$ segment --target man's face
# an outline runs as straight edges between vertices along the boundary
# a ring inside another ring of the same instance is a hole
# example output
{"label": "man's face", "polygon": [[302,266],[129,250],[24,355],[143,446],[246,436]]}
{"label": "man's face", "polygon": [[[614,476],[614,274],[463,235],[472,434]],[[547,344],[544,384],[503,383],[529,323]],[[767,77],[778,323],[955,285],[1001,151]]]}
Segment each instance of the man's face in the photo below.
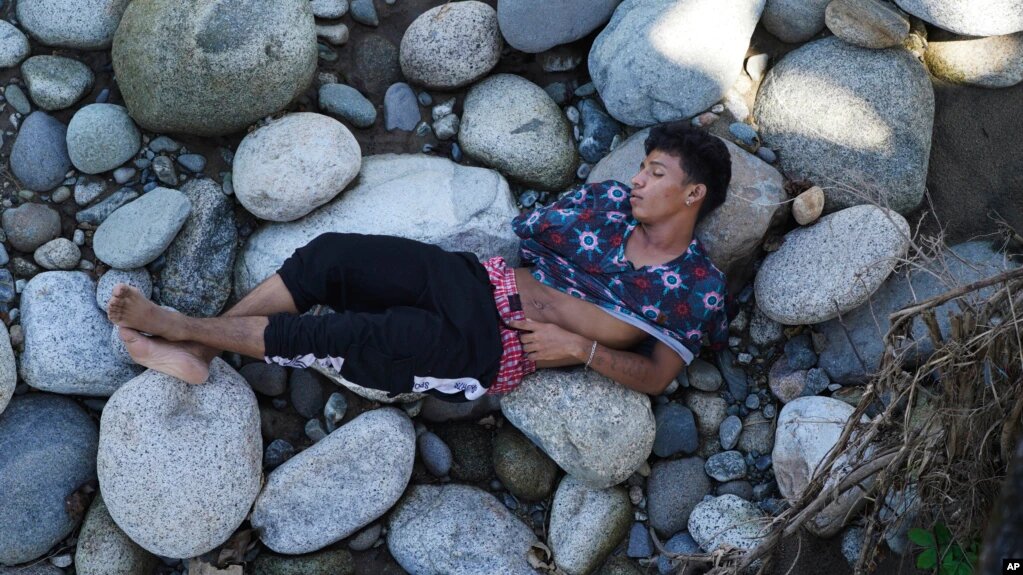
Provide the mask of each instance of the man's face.
{"label": "man's face", "polygon": [[632,193],[630,201],[634,217],[641,222],[654,222],[667,219],[681,212],[698,209],[706,188],[703,184],[692,185],[687,175],[680,165],[680,158],[655,149],[646,156],[641,164],[639,172],[631,179]]}

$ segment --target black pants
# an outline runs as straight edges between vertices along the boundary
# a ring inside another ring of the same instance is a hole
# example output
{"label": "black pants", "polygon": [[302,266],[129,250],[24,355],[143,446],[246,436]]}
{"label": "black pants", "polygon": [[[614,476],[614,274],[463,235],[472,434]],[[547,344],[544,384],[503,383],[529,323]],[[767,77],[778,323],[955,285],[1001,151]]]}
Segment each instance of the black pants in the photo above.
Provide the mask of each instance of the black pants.
{"label": "black pants", "polygon": [[[293,254],[278,271],[301,314],[320,303],[337,312],[320,315],[279,314],[272,316],[263,336],[267,360],[295,367],[307,367],[315,361],[334,366],[344,378],[356,384],[394,394],[423,390],[443,379],[443,393],[434,388],[426,391],[448,401],[464,401],[473,395],[471,385],[481,386],[475,393],[480,394],[495,380],[502,350],[498,316],[486,270],[470,252],[448,252],[436,246],[398,237],[331,233],[319,236]],[[452,392],[454,386],[467,388],[465,393]]]}

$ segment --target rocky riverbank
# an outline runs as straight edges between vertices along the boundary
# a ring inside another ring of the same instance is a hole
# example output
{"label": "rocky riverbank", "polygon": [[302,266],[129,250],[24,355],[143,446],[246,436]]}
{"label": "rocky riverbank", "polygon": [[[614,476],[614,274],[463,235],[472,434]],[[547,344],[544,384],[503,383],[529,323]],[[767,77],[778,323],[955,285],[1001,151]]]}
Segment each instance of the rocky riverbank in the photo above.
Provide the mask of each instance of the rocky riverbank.
{"label": "rocky riverbank", "polygon": [[[651,537],[673,554],[755,547],[771,519],[802,494],[863,396],[863,384],[880,363],[889,314],[908,304],[1019,265],[1006,255],[997,219],[1023,229],[1017,136],[1023,124],[1023,11],[1016,0],[991,1],[985,8],[950,0],[734,0],[459,0],[180,0],[22,0],[0,4],[0,320],[0,574],[541,573],[541,562],[572,575],[669,574],[674,568]],[[541,370],[508,396],[455,405],[411,393],[392,401],[329,370],[294,370],[228,354],[213,363],[209,384],[194,387],[133,364],[104,313],[115,283],[130,283],[161,304],[197,316],[215,316],[272,273],[293,250],[324,231],[394,234],[477,254],[518,260],[510,218],[586,182],[632,179],[650,125],[683,118],[726,141],[734,173],[726,203],[696,229],[716,266],[726,272],[734,302],[728,350],[703,353],[660,396],[648,397],[581,370]],[[803,573],[848,572],[862,535],[862,489],[833,501],[807,523],[797,552],[786,542],[779,564]],[[878,495],[892,500],[882,571],[913,556],[905,533],[916,513],[911,489]],[[905,265],[944,225],[947,243],[935,264]],[[921,322],[913,327],[913,355],[922,358],[933,351],[932,332]],[[950,303],[936,313],[939,331],[948,334]]]}

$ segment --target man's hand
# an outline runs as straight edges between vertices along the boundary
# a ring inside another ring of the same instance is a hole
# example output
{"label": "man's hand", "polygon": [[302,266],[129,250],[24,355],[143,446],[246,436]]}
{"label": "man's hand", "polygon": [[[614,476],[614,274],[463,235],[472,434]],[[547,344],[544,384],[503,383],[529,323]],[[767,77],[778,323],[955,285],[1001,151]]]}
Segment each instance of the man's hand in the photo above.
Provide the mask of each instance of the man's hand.
{"label": "man's hand", "polygon": [[505,323],[511,327],[524,332],[520,336],[520,340],[529,359],[537,362],[552,361],[563,362],[567,360],[574,360],[581,363],[585,361],[593,342],[554,324],[525,319],[521,321],[513,320]]}

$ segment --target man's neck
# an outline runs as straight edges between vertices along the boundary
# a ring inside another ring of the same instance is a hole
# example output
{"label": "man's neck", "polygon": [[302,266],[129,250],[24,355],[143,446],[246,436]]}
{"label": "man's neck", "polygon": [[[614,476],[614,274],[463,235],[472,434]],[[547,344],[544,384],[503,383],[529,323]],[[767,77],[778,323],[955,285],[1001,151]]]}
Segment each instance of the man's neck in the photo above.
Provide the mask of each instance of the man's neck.
{"label": "man's neck", "polygon": [[640,246],[644,251],[675,256],[685,253],[693,239],[694,223],[687,220],[653,223],[639,223],[637,229],[640,233]]}

